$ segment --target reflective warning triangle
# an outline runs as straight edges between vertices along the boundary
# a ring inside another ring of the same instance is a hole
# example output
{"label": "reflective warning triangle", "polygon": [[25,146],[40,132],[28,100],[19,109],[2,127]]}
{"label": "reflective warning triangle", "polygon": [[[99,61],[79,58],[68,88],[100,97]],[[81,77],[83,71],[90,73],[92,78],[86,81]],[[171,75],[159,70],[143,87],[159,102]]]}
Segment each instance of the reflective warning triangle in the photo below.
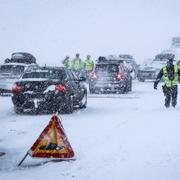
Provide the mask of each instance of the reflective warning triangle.
{"label": "reflective warning triangle", "polygon": [[67,158],[71,158],[74,156],[74,152],[68,140],[63,127],[57,115],[53,115],[49,123],[43,131],[39,137],[33,145],[27,153],[33,157],[42,158],[63,158],[63,159]]}

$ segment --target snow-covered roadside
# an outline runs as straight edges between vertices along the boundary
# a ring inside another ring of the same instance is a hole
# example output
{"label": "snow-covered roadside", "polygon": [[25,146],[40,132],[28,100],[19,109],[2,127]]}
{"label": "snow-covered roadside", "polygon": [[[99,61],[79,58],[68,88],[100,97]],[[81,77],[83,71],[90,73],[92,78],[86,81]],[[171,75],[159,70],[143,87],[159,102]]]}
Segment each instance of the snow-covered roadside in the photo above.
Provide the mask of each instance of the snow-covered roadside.
{"label": "snow-covered roadside", "polygon": [[[133,92],[122,97],[124,98],[88,98],[88,109],[77,111],[70,115],[62,115],[63,125],[69,140],[76,154],[76,161],[55,163],[49,163],[39,167],[23,168],[17,168],[16,166],[26,152],[31,146],[50,120],[51,115],[16,115],[13,111],[13,107],[9,97],[0,97],[0,148],[8,153],[0,159],[0,179],[14,179],[38,180],[46,178],[49,179],[73,179],[82,180],[86,179],[99,180],[99,179],[132,180],[136,179],[141,180],[157,180],[161,179],[166,180],[180,180],[180,175],[179,171],[180,165],[180,146],[179,142],[180,132],[180,122],[179,118],[180,104],[175,108],[164,109],[163,104],[164,99],[159,85],[158,91],[153,90],[152,83],[144,83],[134,82]],[[32,164],[38,162],[35,159],[27,158],[23,164]],[[135,98],[127,98],[129,97],[137,97]]]}

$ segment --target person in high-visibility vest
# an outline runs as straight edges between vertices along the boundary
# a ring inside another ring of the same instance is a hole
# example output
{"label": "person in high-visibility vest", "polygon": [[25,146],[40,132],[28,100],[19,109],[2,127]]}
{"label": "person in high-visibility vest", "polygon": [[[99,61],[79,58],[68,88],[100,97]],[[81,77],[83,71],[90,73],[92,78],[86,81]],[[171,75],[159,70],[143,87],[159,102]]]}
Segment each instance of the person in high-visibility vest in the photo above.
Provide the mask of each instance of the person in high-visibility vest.
{"label": "person in high-visibility vest", "polygon": [[157,89],[157,86],[159,82],[160,82],[162,78],[164,82],[164,85],[162,86],[163,92],[165,96],[165,107],[169,108],[168,107],[170,106],[170,102],[173,107],[175,107],[177,103],[178,85],[178,79],[180,76],[180,70],[178,66],[173,64],[173,62],[174,56],[168,58],[167,65],[161,69],[157,76],[157,77],[154,83],[154,89]]}
{"label": "person in high-visibility vest", "polygon": [[93,60],[92,60],[90,55],[87,55],[87,57],[84,63],[84,68],[86,72],[92,72],[94,67],[94,63]]}
{"label": "person in high-visibility vest", "polygon": [[84,69],[86,77],[87,78],[89,79],[90,74],[94,69],[94,61],[92,60],[90,55],[87,55],[87,57],[84,63]]}
{"label": "person in high-visibility vest", "polygon": [[76,56],[72,61],[72,66],[71,66],[73,70],[82,70],[83,68],[84,63],[83,62],[81,59],[79,54],[77,52]]}
{"label": "person in high-visibility vest", "polygon": [[79,53],[77,53],[76,56],[72,61],[71,69],[75,71],[75,72],[78,76],[82,74],[84,69],[84,63],[80,57]]}
{"label": "person in high-visibility vest", "polygon": [[65,67],[69,69],[71,67],[71,63],[70,58],[69,56],[66,56],[64,60],[63,59],[62,63],[64,66]]}

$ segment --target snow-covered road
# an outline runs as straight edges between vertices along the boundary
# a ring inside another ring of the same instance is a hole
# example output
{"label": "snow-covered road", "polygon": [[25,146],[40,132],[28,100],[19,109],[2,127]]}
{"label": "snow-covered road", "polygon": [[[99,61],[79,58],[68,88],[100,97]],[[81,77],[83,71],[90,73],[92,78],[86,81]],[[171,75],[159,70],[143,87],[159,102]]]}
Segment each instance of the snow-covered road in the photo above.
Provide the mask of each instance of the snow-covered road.
{"label": "snow-covered road", "polygon": [[[25,167],[18,168],[17,165],[22,158],[35,141],[39,135],[48,123],[52,115],[15,115],[10,97],[0,97],[0,151],[7,152],[6,156],[0,157],[0,179],[11,180],[25,180],[60,179],[67,180],[71,179],[78,180],[121,180],[180,180],[180,97],[178,97],[179,105],[175,108],[166,109],[163,105],[164,98],[161,89],[160,84],[157,91],[153,90],[151,82],[143,83],[133,82],[133,92],[125,95],[120,95],[121,98],[100,98],[90,96],[88,99],[88,107],[84,110],[77,110],[71,115],[61,115],[62,122],[69,140],[76,154],[76,161],[55,163],[51,162],[41,166]],[[39,160],[28,157],[22,165],[36,164]]]}

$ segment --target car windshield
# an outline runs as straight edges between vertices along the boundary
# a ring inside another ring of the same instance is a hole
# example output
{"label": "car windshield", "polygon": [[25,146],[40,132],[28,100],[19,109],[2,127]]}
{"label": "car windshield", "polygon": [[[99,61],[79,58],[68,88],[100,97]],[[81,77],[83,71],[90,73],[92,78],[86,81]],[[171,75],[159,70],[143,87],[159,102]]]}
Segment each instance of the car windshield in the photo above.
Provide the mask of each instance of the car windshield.
{"label": "car windshield", "polygon": [[95,71],[98,72],[96,71],[101,72],[117,72],[118,70],[118,65],[108,64],[100,64],[96,66]]}
{"label": "car windshield", "polygon": [[22,78],[24,79],[29,78],[46,78],[44,79],[48,78],[48,72],[31,72],[29,73],[25,73]]}
{"label": "car windshield", "polygon": [[20,75],[24,72],[24,66],[18,65],[3,65],[1,66],[0,67],[0,73],[4,73],[4,74],[8,73],[6,74]]}
{"label": "car windshield", "polygon": [[38,71],[29,72],[25,73],[22,78],[24,79],[31,78],[35,78],[50,79],[63,79],[64,75],[63,71],[55,70],[45,70],[43,71],[39,70],[41,71],[36,70]]}

